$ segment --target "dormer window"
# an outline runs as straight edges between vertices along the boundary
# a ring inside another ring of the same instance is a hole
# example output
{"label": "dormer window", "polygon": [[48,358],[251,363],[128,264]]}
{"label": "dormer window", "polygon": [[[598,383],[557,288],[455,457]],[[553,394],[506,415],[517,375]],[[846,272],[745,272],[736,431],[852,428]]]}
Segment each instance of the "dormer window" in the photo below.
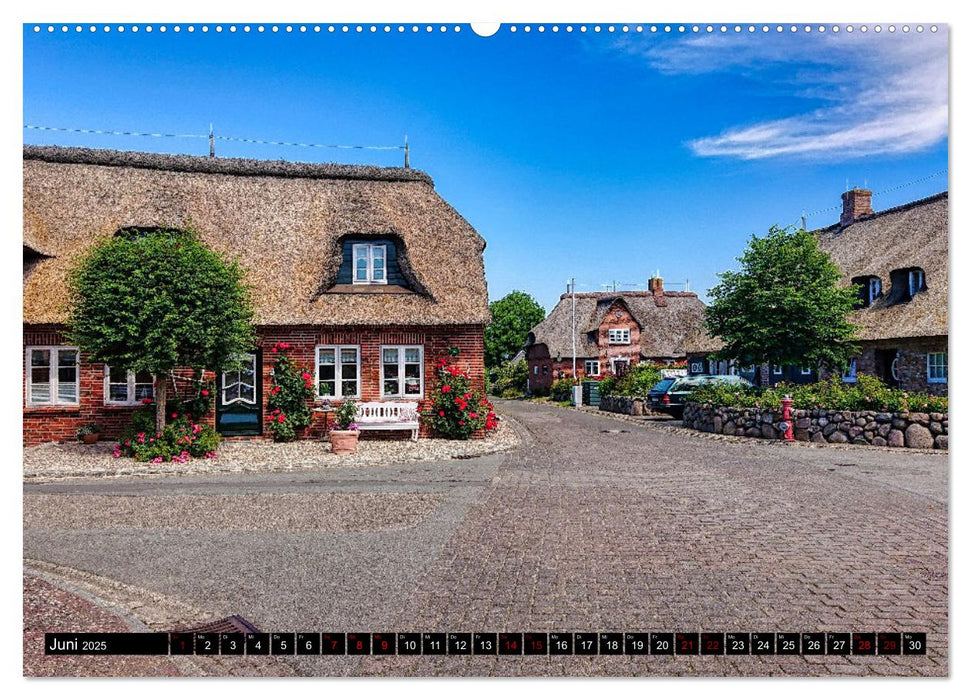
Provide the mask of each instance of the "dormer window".
{"label": "dormer window", "polygon": [[379,243],[357,243],[352,246],[353,268],[353,284],[387,284],[386,264],[387,258],[386,245]]}
{"label": "dormer window", "polygon": [[630,344],[630,329],[626,328],[613,328],[608,330],[608,342],[611,344]]}
{"label": "dormer window", "polygon": [[863,306],[867,307],[871,305],[882,296],[882,282],[880,277],[874,276],[853,277],[852,283],[860,287],[860,296]]}
{"label": "dormer window", "polygon": [[924,290],[924,273],[922,269],[917,268],[910,271],[908,276],[909,292],[910,296],[913,297],[919,292]]}

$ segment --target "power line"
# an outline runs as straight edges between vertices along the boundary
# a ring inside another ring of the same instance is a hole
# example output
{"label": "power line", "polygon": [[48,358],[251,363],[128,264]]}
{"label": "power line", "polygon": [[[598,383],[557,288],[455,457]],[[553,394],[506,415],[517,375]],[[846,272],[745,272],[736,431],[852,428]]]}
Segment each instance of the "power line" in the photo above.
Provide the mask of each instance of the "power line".
{"label": "power line", "polygon": [[[407,145],[391,145],[385,146],[361,145],[325,144],[302,142],[275,141],[243,137],[212,135],[215,140],[230,142],[237,142],[264,145],[317,148],[369,150],[407,150]],[[24,125],[25,129],[32,130],[107,135],[166,138],[197,138],[206,139],[210,138],[210,134],[176,134],[94,129],[42,126],[38,125]]]}

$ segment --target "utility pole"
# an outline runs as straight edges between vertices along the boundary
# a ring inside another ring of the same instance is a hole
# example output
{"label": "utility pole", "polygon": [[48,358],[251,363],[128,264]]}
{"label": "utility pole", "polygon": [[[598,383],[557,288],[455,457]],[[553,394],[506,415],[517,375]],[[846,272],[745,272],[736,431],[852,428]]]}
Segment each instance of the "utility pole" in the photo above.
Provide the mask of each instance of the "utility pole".
{"label": "utility pole", "polygon": [[572,300],[572,331],[571,335],[572,351],[573,402],[574,406],[579,405],[578,396],[577,370],[576,347],[577,328],[576,313],[575,278],[571,278],[569,283]]}
{"label": "utility pole", "polygon": [[209,147],[210,151],[209,156],[211,159],[215,159],[214,140],[214,135],[213,126],[214,125],[210,124],[209,133]]}
{"label": "utility pole", "polygon": [[409,151],[408,138],[405,134],[404,143],[404,169],[410,169],[409,160]]}

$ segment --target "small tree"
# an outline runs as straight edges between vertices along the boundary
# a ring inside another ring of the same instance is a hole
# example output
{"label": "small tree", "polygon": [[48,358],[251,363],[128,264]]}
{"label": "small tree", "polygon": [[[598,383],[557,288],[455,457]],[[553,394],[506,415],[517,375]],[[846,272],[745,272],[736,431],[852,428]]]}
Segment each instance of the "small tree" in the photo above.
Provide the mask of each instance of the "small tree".
{"label": "small tree", "polygon": [[493,321],[484,329],[485,367],[494,368],[511,359],[525,344],[529,331],[545,318],[545,310],[527,293],[520,291],[513,291],[497,301],[489,304]]}
{"label": "small tree", "polygon": [[68,281],[72,306],[68,324],[68,338],[95,361],[130,370],[152,372],[158,377],[156,396],[156,431],[161,432],[165,428],[166,394],[166,374],[179,367],[229,369],[239,354],[250,351],[255,342],[248,290],[242,282],[243,274],[237,263],[229,263],[203,245],[192,231],[165,229],[127,229],[97,246],[74,267]]}
{"label": "small tree", "polygon": [[753,237],[740,259],[741,269],[720,274],[721,282],[708,292],[712,300],[705,313],[705,321],[708,332],[724,341],[724,346],[715,356],[719,359],[733,359],[742,364],[809,365],[842,368],[858,350],[854,345],[856,329],[846,318],[857,302],[857,289],[838,286],[842,274],[826,252],[820,249],[815,237],[807,231],[772,227],[764,238]]}

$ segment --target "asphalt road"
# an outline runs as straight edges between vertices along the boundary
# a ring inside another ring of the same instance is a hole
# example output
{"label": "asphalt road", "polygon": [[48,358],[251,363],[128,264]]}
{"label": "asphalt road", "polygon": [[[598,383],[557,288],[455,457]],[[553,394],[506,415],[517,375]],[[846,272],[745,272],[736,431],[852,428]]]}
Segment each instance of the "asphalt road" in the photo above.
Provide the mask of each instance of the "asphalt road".
{"label": "asphalt road", "polygon": [[311,674],[450,675],[749,675],[947,675],[947,456],[867,448],[790,446],[721,439],[655,425],[643,426],[551,406],[501,401],[501,409],[523,426],[524,444],[512,453],[468,460],[290,473],[96,480],[25,485],[24,555],[164,594],[220,616],[238,613],[265,631],[792,631],[926,631],[926,657],[395,657],[298,659],[298,671]]}

